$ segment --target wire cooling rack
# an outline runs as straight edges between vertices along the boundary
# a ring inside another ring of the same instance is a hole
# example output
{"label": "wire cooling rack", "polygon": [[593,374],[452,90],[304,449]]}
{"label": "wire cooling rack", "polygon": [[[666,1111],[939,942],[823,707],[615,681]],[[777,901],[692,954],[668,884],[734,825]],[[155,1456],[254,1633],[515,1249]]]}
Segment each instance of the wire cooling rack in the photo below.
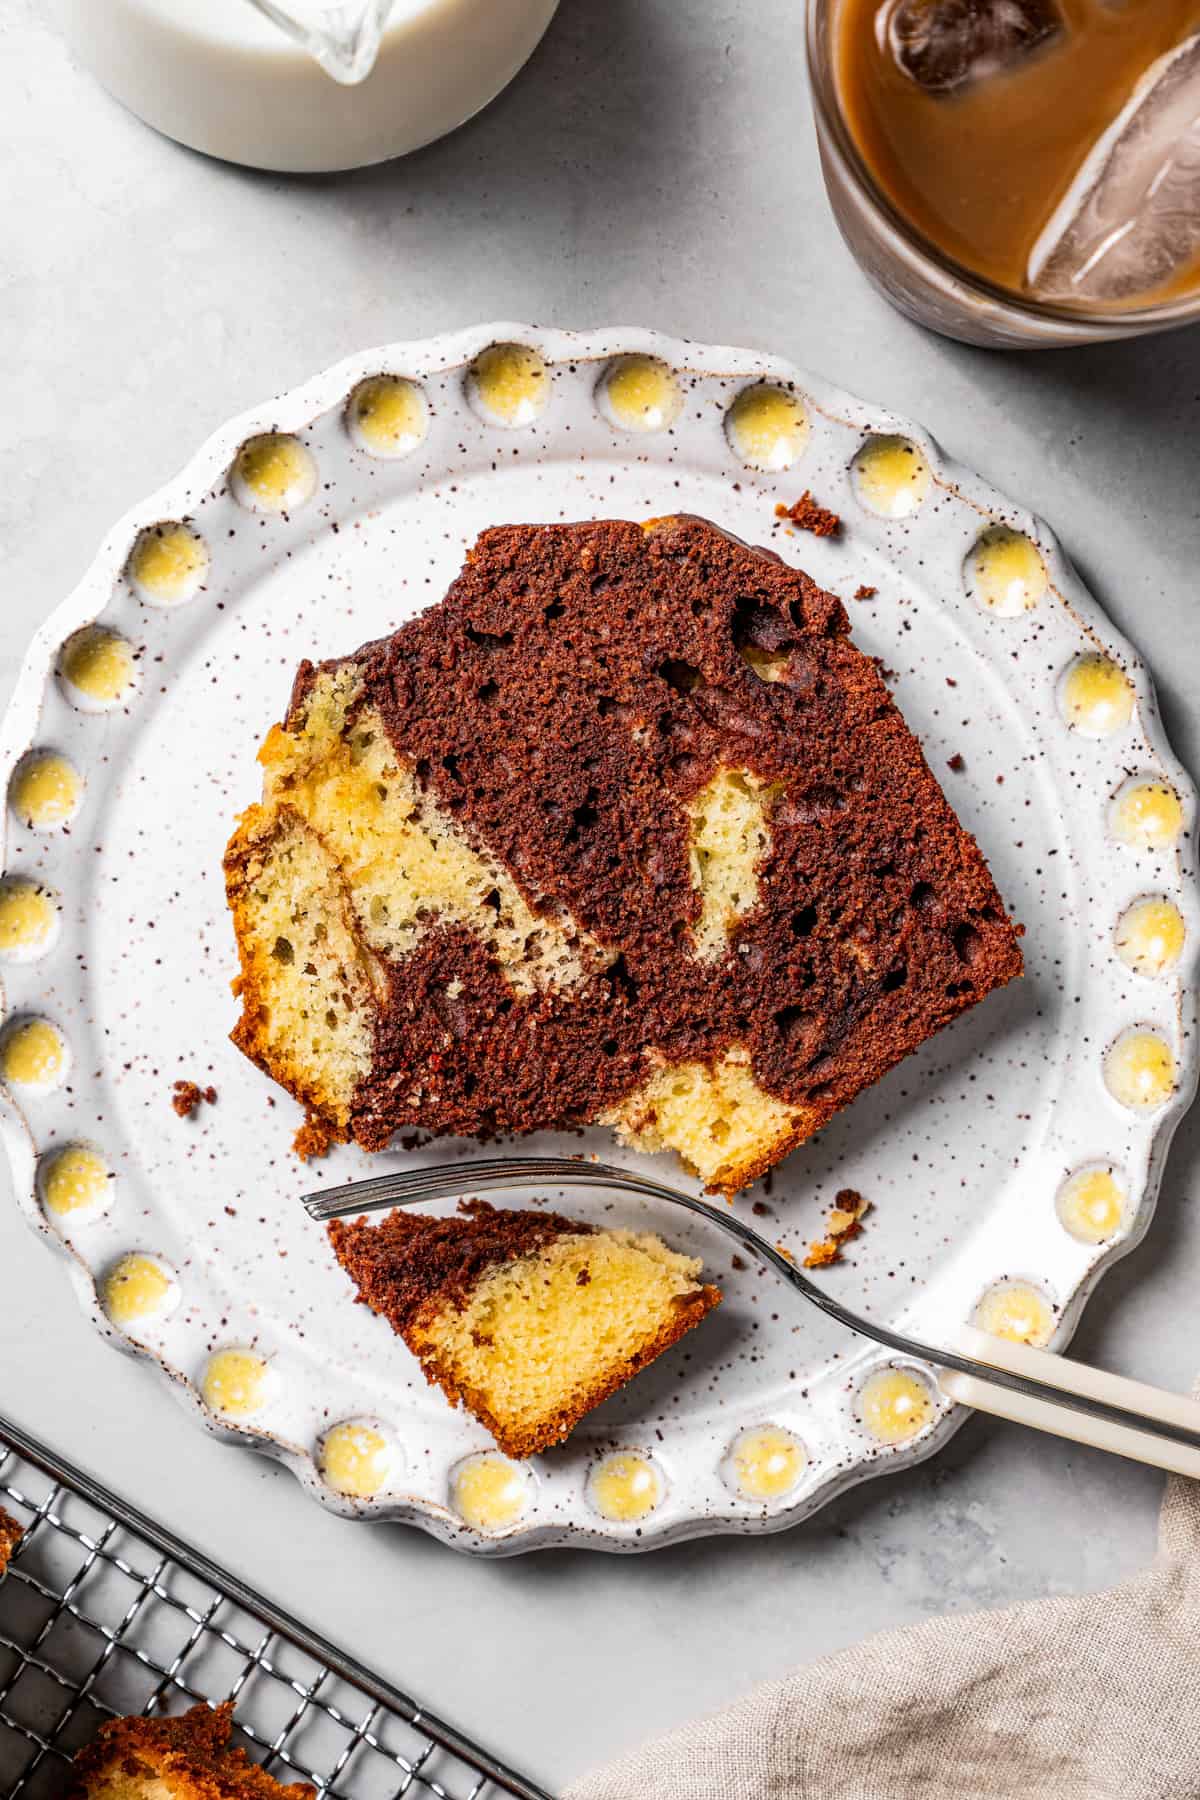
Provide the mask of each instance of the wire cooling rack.
{"label": "wire cooling rack", "polygon": [[49,1800],[61,1794],[69,1760],[106,1718],[121,1714],[178,1712],[199,1701],[234,1698],[239,1737],[279,1781],[310,1781],[320,1800],[487,1800],[506,1793],[522,1800],[551,1800],[545,1791],[497,1761],[479,1746],[82,1474],[0,1417],[0,1503],[26,1530],[0,1591],[0,1794],[8,1800]]}

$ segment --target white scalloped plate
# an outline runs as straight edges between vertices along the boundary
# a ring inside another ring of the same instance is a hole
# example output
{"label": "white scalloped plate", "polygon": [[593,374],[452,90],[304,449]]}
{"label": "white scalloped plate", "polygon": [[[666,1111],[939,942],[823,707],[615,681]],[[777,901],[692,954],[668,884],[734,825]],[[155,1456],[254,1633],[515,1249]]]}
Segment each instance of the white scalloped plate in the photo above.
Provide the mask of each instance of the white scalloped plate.
{"label": "white scalloped plate", "polygon": [[[493,522],[697,512],[801,565],[848,600],[856,642],[890,667],[899,704],[1026,932],[1027,978],[970,1013],[879,1084],[777,1172],[762,1221],[776,1239],[802,1252],[839,1185],[860,1189],[875,1207],[847,1262],[823,1276],[846,1299],[933,1343],[968,1317],[996,1284],[1017,1284],[1017,1308],[1065,1345],[1096,1278],[1146,1230],[1169,1137],[1196,1085],[1195,978],[1200,916],[1190,868],[1195,792],[1165,744],[1147,672],[1086,594],[1048,529],[948,461],[924,433],[771,357],[618,329],[581,336],[505,324],[364,353],[225,427],[166,488],[119,523],[81,584],[35,637],[4,727],[0,764],[9,791],[3,868],[58,895],[56,926],[41,946],[7,955],[2,1126],[18,1202],[33,1228],[65,1258],[82,1305],[113,1345],[157,1361],[183,1403],[211,1431],[278,1457],[328,1506],[361,1517],[405,1519],[471,1551],[497,1554],[567,1542],[629,1551],[708,1532],[773,1530],[805,1516],[849,1483],[930,1454],[962,1416],[931,1395],[885,1445],[863,1423],[861,1385],[889,1360],[798,1305],[764,1272],[731,1268],[727,1242],[681,1215],[652,1221],[674,1241],[702,1252],[728,1295],[715,1317],[524,1475],[509,1522],[489,1531],[464,1522],[454,1472],[487,1440],[426,1385],[400,1341],[352,1297],[298,1197],[314,1181],[289,1150],[297,1110],[230,1046],[234,960],[220,861],[235,813],[258,794],[255,748],[284,705],[297,661],[351,650],[442,594],[478,529]],[[226,478],[241,444],[269,430],[296,434],[316,462],[316,494],[287,514],[239,505]],[[377,457],[346,429],[346,399],[358,382],[386,370],[421,383],[428,406],[427,435],[407,456]],[[801,396],[810,429],[794,465],[772,473],[747,466],[728,428],[731,403],[762,380]],[[140,530],[182,518],[205,540],[211,562],[199,592],[175,605],[150,604],[126,572]],[[533,347],[548,364],[544,408],[528,423],[502,427],[472,397],[465,371],[485,346],[506,340]],[[999,522],[1029,536],[1045,564],[1029,610],[985,609],[964,572],[981,532]],[[97,618],[137,649],[135,686],[107,710],[74,690],[59,669],[63,641]],[[658,357],[674,371],[682,405],[674,424],[632,432],[604,396],[610,358],[628,353]],[[906,515],[872,512],[850,465],[868,439],[897,433],[919,448],[932,477]],[[1107,1049],[1135,1026],[1156,1032],[1174,1061],[1174,1090],[1144,1111],[1120,1105],[1103,1078]],[[1145,894],[1168,898],[1187,933],[1181,957],[1156,979],[1132,971],[1116,950],[1117,920]],[[33,829],[12,805],[30,748],[64,754],[82,779],[81,808],[66,828]],[[113,1326],[102,1302],[105,1275],[127,1253],[151,1255],[173,1275],[160,1312]],[[1100,1242],[1084,1242],[1063,1225],[1063,1180],[1092,1165],[1114,1169],[1126,1203]],[[112,1172],[99,1205],[55,1215],[44,1206],[46,1168],[60,1147],[88,1143]],[[352,1498],[322,1473],[324,1434],[347,1420],[370,1421],[386,1448],[370,1465],[377,1493]],[[636,1523],[600,1516],[594,1470],[615,1448],[652,1462],[650,1510]],[[1166,784],[1181,804],[1176,829],[1158,850],[1121,841],[1120,797],[1141,778]],[[747,1498],[729,1447],[741,1431],[775,1425],[804,1448],[766,1483],[788,1491]],[[247,1346],[266,1370],[249,1411],[234,1418],[203,1399],[209,1356],[227,1346]],[[1080,655],[1109,657],[1128,678],[1114,680],[1067,723],[1062,679]],[[845,519],[842,536],[823,540],[781,527],[773,508],[808,489]],[[70,1061],[39,1088],[18,1083],[39,1041],[11,1037],[32,1016],[52,1023]],[[218,1102],[181,1121],[169,1107],[175,1078],[216,1084]],[[400,1161],[341,1149],[317,1180],[350,1179]],[[647,1220],[636,1202],[619,1201],[603,1217]],[[544,1138],[529,1147],[579,1151],[579,1138]],[[570,1194],[567,1205],[594,1215],[596,1199]],[[599,1132],[582,1149],[616,1154]]]}

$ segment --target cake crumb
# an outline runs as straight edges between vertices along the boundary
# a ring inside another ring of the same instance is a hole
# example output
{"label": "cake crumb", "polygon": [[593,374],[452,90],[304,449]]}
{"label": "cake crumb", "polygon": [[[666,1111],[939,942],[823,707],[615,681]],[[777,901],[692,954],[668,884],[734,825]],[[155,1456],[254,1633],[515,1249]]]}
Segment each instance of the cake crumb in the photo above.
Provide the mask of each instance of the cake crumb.
{"label": "cake crumb", "polygon": [[965,771],[966,767],[965,759],[961,753],[956,753],[948,759],[947,766],[952,772],[961,773]]}
{"label": "cake crumb", "polygon": [[328,1130],[322,1122],[310,1116],[297,1131],[293,1140],[293,1148],[296,1155],[304,1162],[325,1156],[331,1147],[332,1139]]}
{"label": "cake crumb", "polygon": [[211,1085],[201,1088],[198,1083],[185,1079],[174,1081],[171,1103],[173,1109],[180,1118],[191,1117],[202,1103],[215,1104],[218,1097],[216,1088]]}
{"label": "cake crumb", "polygon": [[877,595],[878,591],[877,586],[866,584],[860,584],[855,591],[853,598],[857,601],[865,601],[873,598]]}
{"label": "cake crumb", "polygon": [[817,537],[833,537],[839,535],[841,530],[841,518],[837,513],[819,504],[812,495],[810,490],[806,489],[799,499],[789,507],[779,503],[775,507],[776,518],[785,519]]}
{"label": "cake crumb", "polygon": [[840,1260],[844,1245],[861,1232],[863,1218],[872,1204],[855,1190],[847,1188],[838,1191],[826,1222],[826,1237],[811,1244],[803,1266],[812,1269],[819,1268]]}

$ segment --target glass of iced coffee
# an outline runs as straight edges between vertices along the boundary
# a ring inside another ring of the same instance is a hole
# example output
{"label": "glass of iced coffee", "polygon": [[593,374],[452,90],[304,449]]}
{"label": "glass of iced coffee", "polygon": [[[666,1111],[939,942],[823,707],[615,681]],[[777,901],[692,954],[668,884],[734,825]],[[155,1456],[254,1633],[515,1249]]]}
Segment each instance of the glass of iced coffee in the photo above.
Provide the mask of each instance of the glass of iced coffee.
{"label": "glass of iced coffee", "polygon": [[826,184],[839,226],[861,266],[894,304],[923,324],[965,341],[1018,348],[1084,343],[1147,333],[1200,318],[1200,0],[808,0],[808,46],[814,110]]}

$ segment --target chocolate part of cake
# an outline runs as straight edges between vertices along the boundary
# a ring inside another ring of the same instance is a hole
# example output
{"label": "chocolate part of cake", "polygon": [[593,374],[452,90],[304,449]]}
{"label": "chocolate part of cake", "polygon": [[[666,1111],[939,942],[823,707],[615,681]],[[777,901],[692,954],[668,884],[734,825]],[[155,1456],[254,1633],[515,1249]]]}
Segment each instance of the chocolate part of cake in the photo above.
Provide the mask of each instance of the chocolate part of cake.
{"label": "chocolate part of cake", "polygon": [[[242,964],[239,1046],[306,1104],[316,1133],[378,1150],[402,1127],[480,1137],[606,1122],[642,1148],[675,1148],[714,1192],[743,1188],[938,1029],[1022,969],[1017,937],[974,839],[961,828],[872,662],[852,644],[842,603],[769,551],[755,550],[705,521],[681,515],[641,525],[619,521],[485,530],[444,600],[350,658],[299,670],[287,719],[264,744],[265,801],[244,815],[226,859]],[[450,890],[411,885],[395,929],[375,864],[399,840]],[[730,822],[729,863],[701,857],[696,836],[706,791],[749,801]],[[278,860],[287,856],[296,936],[271,932]],[[714,867],[732,895],[714,931],[702,877]],[[373,791],[383,822],[363,812]]]}
{"label": "chocolate part of cake", "polygon": [[477,1418],[507,1456],[524,1459],[564,1440],[581,1419],[696,1326],[722,1300],[719,1288],[703,1283],[700,1261],[672,1250],[653,1234],[597,1228],[549,1211],[499,1209],[476,1199],[461,1203],[458,1214],[445,1217],[394,1211],[374,1226],[367,1218],[332,1222],[328,1229],[335,1255],[358,1289],[358,1298],[388,1322],[418,1359],[428,1381]]}
{"label": "chocolate part of cake", "polygon": [[431,1299],[461,1308],[487,1270],[518,1257],[531,1256],[565,1235],[589,1235],[594,1227],[552,1211],[499,1209],[484,1200],[462,1201],[457,1214],[433,1217],[395,1209],[373,1227],[365,1216],[353,1221],[333,1220],[327,1230],[336,1255],[357,1282],[361,1298],[402,1333]]}

